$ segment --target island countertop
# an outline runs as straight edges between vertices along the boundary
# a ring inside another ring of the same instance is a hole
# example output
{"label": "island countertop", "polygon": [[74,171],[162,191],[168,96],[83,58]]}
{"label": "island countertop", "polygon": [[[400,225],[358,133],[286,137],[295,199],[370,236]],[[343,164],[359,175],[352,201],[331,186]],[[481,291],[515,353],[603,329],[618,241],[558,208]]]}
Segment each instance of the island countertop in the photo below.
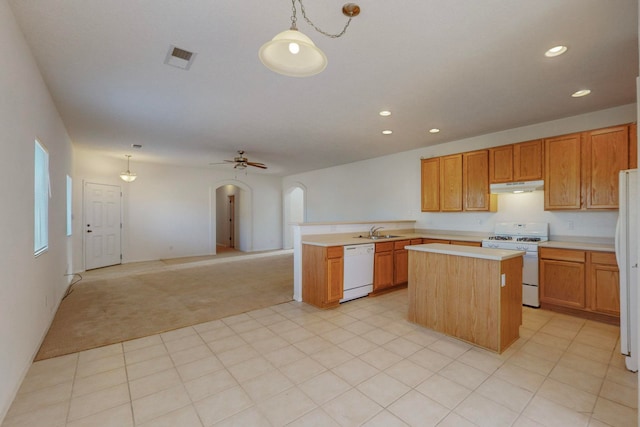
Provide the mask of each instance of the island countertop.
{"label": "island countertop", "polygon": [[435,243],[426,244],[406,246],[405,249],[412,251],[427,252],[466,257],[476,258],[500,261],[516,257],[522,256],[526,253],[522,251],[477,247],[464,246]]}

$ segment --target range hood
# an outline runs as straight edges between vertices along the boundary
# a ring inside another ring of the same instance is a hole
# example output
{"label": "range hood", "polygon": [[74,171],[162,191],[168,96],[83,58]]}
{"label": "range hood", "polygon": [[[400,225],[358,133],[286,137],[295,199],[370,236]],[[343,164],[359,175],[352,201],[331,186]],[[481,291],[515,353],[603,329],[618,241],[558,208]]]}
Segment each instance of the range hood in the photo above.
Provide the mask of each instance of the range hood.
{"label": "range hood", "polygon": [[540,180],[535,181],[531,181],[515,182],[495,184],[490,184],[490,193],[495,194],[515,193],[530,192],[544,189],[544,181]]}

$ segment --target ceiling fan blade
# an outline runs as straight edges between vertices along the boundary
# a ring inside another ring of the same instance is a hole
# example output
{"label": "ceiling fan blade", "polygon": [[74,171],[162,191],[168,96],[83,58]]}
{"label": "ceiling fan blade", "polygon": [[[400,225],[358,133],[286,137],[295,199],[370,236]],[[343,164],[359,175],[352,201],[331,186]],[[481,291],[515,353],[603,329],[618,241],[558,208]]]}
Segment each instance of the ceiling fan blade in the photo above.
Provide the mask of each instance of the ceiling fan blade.
{"label": "ceiling fan blade", "polygon": [[231,163],[235,163],[238,161],[234,160],[226,160],[225,158],[224,162]]}
{"label": "ceiling fan blade", "polygon": [[264,169],[267,169],[267,166],[261,163],[253,162],[246,162],[247,165]]}

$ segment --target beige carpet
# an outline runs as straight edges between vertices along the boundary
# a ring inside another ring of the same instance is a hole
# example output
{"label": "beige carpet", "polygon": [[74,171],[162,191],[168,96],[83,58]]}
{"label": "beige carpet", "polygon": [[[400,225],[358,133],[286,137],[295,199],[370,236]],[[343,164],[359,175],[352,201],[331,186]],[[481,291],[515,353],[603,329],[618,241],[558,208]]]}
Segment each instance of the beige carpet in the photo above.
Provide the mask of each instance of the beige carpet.
{"label": "beige carpet", "polygon": [[275,252],[161,266],[135,273],[128,273],[119,265],[112,274],[88,272],[84,280],[75,285],[72,292],[62,302],[35,360],[40,360],[146,336],[290,301],[293,294],[293,254],[289,251]]}

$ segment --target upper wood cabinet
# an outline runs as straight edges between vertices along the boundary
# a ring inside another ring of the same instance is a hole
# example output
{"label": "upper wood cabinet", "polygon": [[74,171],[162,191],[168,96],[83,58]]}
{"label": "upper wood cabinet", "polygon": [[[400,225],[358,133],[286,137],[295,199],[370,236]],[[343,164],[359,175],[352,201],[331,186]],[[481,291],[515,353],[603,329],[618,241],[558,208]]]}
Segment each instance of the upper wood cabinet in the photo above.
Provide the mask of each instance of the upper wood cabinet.
{"label": "upper wood cabinet", "polygon": [[477,151],[421,160],[421,211],[426,212],[450,212],[471,211],[495,211],[497,207],[497,196],[489,194],[489,165],[488,150]]}
{"label": "upper wood cabinet", "polygon": [[535,140],[520,143],[491,148],[489,150],[489,179],[490,183],[502,183],[524,181],[539,180],[543,179],[543,140]]}
{"label": "upper wood cabinet", "polygon": [[513,149],[513,181],[524,181],[539,180],[543,179],[543,140],[535,140],[531,141],[514,144]]}
{"label": "upper wood cabinet", "polygon": [[637,148],[638,144],[637,135],[637,124],[633,123],[634,124],[629,125],[629,169],[633,169],[638,167],[638,155]]}
{"label": "upper wood cabinet", "polygon": [[421,160],[421,210],[424,212],[436,212],[440,211],[440,157],[425,159]]}
{"label": "upper wood cabinet", "polygon": [[472,152],[463,153],[463,209],[466,211],[495,211],[497,207],[497,196],[489,194],[489,154],[488,150],[481,150]]}
{"label": "upper wood cabinet", "polygon": [[544,151],[545,155],[544,178],[545,183],[544,198],[544,206],[545,210],[580,209],[581,205],[581,146],[582,134],[577,133],[554,138],[545,139]]}
{"label": "upper wood cabinet", "polygon": [[489,169],[490,173],[489,179],[491,183],[498,183],[513,182],[513,145],[507,145],[489,149],[489,161],[490,165]]}
{"label": "upper wood cabinet", "polygon": [[590,209],[618,209],[618,193],[619,171],[629,168],[629,130],[627,125],[612,128],[597,130],[584,133],[582,156],[583,164],[583,182],[585,198],[585,208]]}
{"label": "upper wood cabinet", "polygon": [[461,154],[445,156],[440,158],[440,210],[447,212],[463,211],[463,158]]}
{"label": "upper wood cabinet", "polygon": [[635,126],[624,125],[614,127],[589,131],[553,138],[545,139],[544,155],[545,161],[545,210],[618,209],[618,171],[635,166],[630,160],[631,155],[637,158],[635,138],[631,136],[635,131]]}

